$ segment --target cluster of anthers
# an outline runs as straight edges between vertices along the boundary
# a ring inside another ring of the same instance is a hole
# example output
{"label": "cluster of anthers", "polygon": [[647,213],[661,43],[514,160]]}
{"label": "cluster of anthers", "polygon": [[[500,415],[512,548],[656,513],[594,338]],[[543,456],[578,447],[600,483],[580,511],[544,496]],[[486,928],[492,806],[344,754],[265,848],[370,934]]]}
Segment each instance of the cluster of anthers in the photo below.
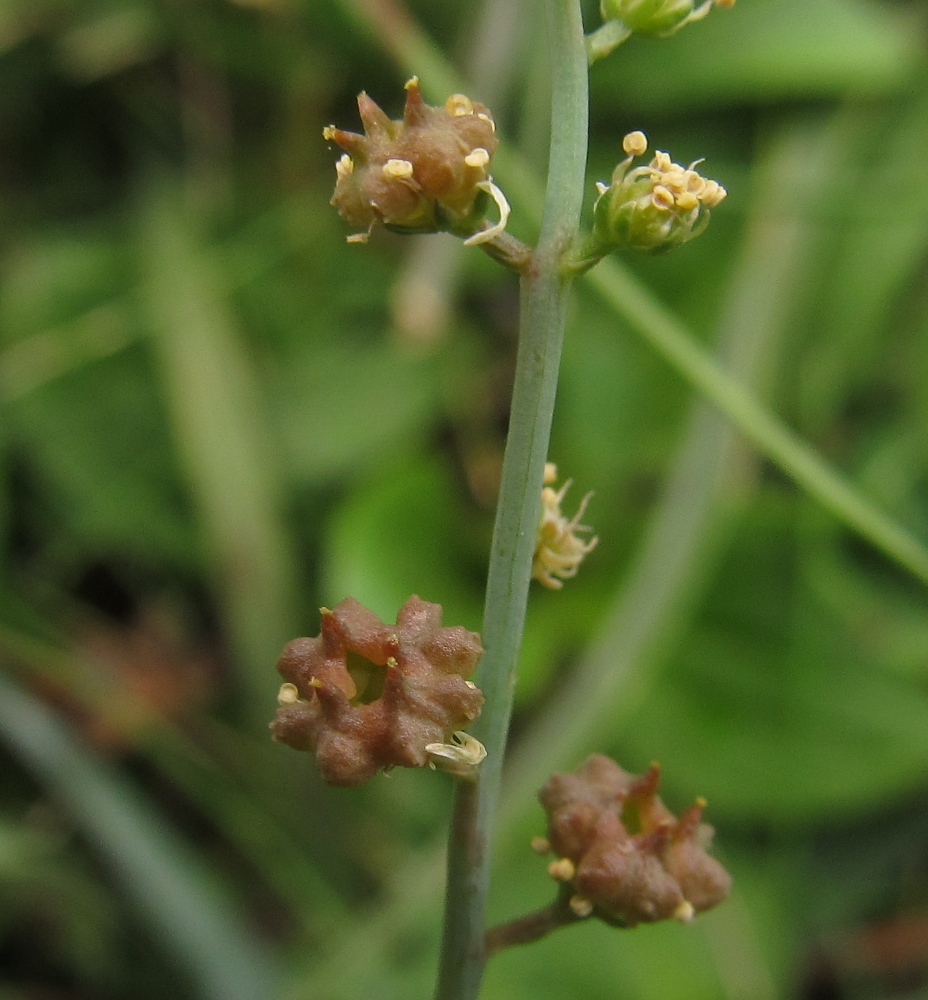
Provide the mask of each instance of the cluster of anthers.
{"label": "cluster of anthers", "polygon": [[[647,136],[642,131],[634,131],[623,137],[623,150],[628,154],[626,159],[619,164],[617,171],[622,171],[624,183],[631,183],[639,177],[648,177],[650,181],[651,201],[655,208],[665,211],[678,210],[689,213],[701,205],[714,208],[726,197],[727,191],[714,180],[704,178],[694,169],[702,160],[695,161],[686,168],[672,161],[668,153],[658,150],[649,165],[637,167],[628,170],[635,158],[641,156],[648,150]],[[606,189],[605,185],[599,184],[600,194]]]}
{"label": "cluster of anthers", "polygon": [[[402,233],[430,233],[445,231],[466,237],[466,245],[488,242],[505,229],[511,208],[487,170],[498,143],[495,123],[487,107],[461,94],[451,95],[443,106],[434,107],[424,103],[416,76],[407,82],[403,119],[394,121],[364,92],[357,97],[364,135],[327,126],[322,136],[346,151],[336,163],[336,187],[331,202],[347,222],[361,230],[348,238],[349,242],[365,242],[375,224]],[[485,217],[490,198],[496,205],[501,218],[495,225],[486,224]]]}
{"label": "cluster of anthers", "polygon": [[565,517],[561,510],[561,504],[573,481],[568,479],[557,491],[553,486],[557,478],[557,467],[552,463],[546,463],[544,471],[544,486],[542,490],[542,512],[538,528],[532,571],[532,576],[542,585],[551,589],[562,589],[564,580],[575,577],[583,558],[595,548],[599,541],[598,536],[585,540],[578,536],[578,532],[588,532],[592,529],[580,523],[592,493],[585,495],[572,519]]}
{"label": "cluster of anthers", "polygon": [[604,253],[616,249],[664,251],[680,245],[700,234],[709,223],[709,210],[719,204],[727,195],[725,188],[715,181],[702,176],[696,168],[703,160],[695,160],[687,168],[672,161],[668,153],[658,150],[648,165],[633,166],[634,161],[648,150],[648,140],[642,131],[633,131],[623,138],[623,149],[628,156],[616,166],[610,185],[597,183],[599,198],[594,207],[594,239]]}

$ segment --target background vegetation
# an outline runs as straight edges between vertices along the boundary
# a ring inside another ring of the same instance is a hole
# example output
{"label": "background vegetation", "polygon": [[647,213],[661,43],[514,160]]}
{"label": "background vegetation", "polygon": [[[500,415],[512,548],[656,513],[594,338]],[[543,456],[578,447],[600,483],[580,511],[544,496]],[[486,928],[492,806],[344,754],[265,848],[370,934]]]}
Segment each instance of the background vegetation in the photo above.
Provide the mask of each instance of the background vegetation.
{"label": "background vegetation", "polygon": [[[285,640],[317,630],[317,608],[352,594],[389,618],[412,591],[444,604],[447,622],[477,629],[514,352],[515,285],[511,275],[443,236],[418,244],[379,233],[366,249],[348,245],[329,200],[334,156],[319,136],[323,124],[357,127],[354,95],[362,88],[396,114],[407,75],[400,38],[369,28],[373,0],[5,0],[0,10],[0,656],[0,997],[7,998],[400,998],[427,996],[437,954],[449,781],[431,773],[396,773],[349,793],[325,788],[308,759],[266,738],[278,682],[272,666]],[[660,759],[672,808],[704,795],[737,891],[729,904],[690,927],[663,926],[622,933],[592,924],[493,960],[486,1000],[546,997],[715,1000],[923,996],[928,980],[928,626],[924,586],[851,534],[709,410],[590,285],[579,287],[567,340],[551,458],[593,498],[587,518],[602,540],[573,584],[532,597],[491,913],[502,920],[549,901],[550,883],[526,843],[543,825],[533,792],[552,768],[571,769],[595,748],[637,771]],[[625,132],[640,127],[684,164],[699,157],[731,193],[704,237],[669,257],[628,261],[640,281],[832,464],[916,536],[928,538],[928,8],[918,0],[743,0],[667,41],[633,40],[593,70],[591,181],[609,176]],[[496,112],[504,140],[541,172],[547,143],[543,30],[529,3],[414,3],[408,10]],[[512,229],[529,240],[535,222],[522,209]],[[518,209],[531,185],[509,183]]]}

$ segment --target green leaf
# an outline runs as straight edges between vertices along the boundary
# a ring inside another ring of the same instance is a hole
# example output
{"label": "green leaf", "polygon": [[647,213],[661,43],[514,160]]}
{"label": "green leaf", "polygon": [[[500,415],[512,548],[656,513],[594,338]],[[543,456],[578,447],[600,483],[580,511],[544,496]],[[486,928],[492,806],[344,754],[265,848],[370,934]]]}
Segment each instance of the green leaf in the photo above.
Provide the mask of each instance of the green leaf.
{"label": "green leaf", "polygon": [[922,53],[908,13],[856,0],[749,0],[729,10],[715,10],[703,21],[686,27],[669,39],[632,38],[619,53],[596,64],[590,77],[593,106],[609,107],[619,95],[625,111],[672,112],[754,102],[765,104],[786,100],[848,96],[874,96],[897,90],[913,79]]}
{"label": "green leaf", "polygon": [[251,1000],[273,996],[279,980],[278,971],[250,928],[244,927],[180,837],[126,781],[86,751],[72,737],[61,720],[6,677],[0,673],[0,735],[20,761],[69,810],[133,904],[155,940],[172,953],[198,987],[204,997],[214,1000]]}

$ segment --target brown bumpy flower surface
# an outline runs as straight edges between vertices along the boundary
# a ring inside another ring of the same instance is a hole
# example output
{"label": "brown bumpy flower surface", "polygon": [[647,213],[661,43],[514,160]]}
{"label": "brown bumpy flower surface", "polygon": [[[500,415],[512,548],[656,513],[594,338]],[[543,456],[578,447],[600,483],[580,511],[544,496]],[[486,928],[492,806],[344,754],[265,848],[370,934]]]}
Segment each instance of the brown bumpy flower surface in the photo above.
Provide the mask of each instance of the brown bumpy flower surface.
{"label": "brown bumpy flower surface", "polygon": [[484,699],[479,689],[464,679],[473,671],[483,652],[478,635],[460,627],[441,627],[442,607],[413,596],[400,609],[395,626],[387,624],[353,598],[346,598],[331,610],[323,608],[321,636],[294,640],[286,648],[276,667],[285,680],[279,695],[280,706],[271,727],[275,739],[299,750],[314,751],[326,782],[349,787],[364,782],[381,769],[397,766],[420,767],[429,763],[428,745],[443,742],[478,716]]}
{"label": "brown bumpy flower surface", "polygon": [[379,223],[403,232],[433,232],[445,230],[468,236],[479,228],[490,188],[487,167],[498,145],[494,122],[487,108],[463,95],[452,95],[443,107],[434,107],[424,103],[416,77],[406,84],[406,101],[403,119],[393,122],[365,92],[357,98],[364,135],[328,126],[322,134],[346,151],[336,166],[337,180],[332,202],[345,220],[361,231],[349,239],[362,242],[372,227]]}
{"label": "brown bumpy flower surface", "polygon": [[642,777],[630,774],[609,758],[595,753],[573,774],[554,774],[538,795],[549,819],[548,843],[559,859],[548,869],[554,879],[571,883],[575,893],[569,903],[577,916],[593,913],[611,924],[624,927],[671,918],[684,921],[726,899],[730,889],[730,875],[705,850],[711,840],[712,828],[700,821],[705,802],[698,800],[677,819],[656,795],[661,775],[656,764]]}

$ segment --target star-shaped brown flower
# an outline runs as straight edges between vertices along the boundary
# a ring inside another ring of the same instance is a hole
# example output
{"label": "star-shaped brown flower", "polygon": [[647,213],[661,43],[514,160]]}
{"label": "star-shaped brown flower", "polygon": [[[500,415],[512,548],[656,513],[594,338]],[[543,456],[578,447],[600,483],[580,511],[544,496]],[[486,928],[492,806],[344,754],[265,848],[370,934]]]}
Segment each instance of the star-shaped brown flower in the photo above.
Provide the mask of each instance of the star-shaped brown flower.
{"label": "star-shaped brown flower", "polygon": [[294,748],[314,752],[326,782],[347,787],[364,782],[380,770],[396,766],[419,767],[442,760],[428,749],[444,743],[479,715],[484,696],[466,677],[472,673],[483,652],[478,635],[461,627],[441,627],[442,607],[413,595],[400,609],[395,626],[387,624],[353,598],[346,598],[331,610],[322,608],[322,633],[316,638],[299,638],[288,644],[276,667],[285,680],[278,698],[280,706],[271,727],[275,739]]}
{"label": "star-shaped brown flower", "polygon": [[720,863],[706,853],[713,829],[700,821],[705,802],[698,800],[677,819],[656,794],[661,774],[656,764],[641,778],[628,773],[608,757],[595,753],[574,773],[553,775],[538,795],[549,819],[548,838],[536,845],[542,850],[552,849],[558,858],[549,866],[549,874],[560,882],[571,883],[570,907],[576,916],[596,915],[607,922],[624,927],[671,918],[685,922],[727,898],[732,880]]}

